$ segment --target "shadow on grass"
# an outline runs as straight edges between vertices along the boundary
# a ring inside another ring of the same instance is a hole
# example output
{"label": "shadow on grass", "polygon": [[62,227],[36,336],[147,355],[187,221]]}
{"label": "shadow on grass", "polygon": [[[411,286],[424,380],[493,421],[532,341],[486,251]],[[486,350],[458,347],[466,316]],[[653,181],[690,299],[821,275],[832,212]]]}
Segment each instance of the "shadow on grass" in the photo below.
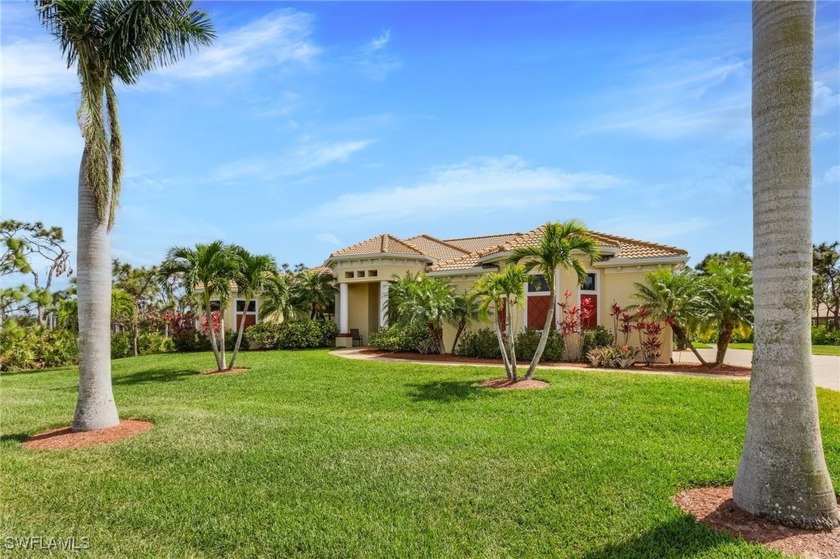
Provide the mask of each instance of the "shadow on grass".
{"label": "shadow on grass", "polygon": [[187,377],[195,376],[200,374],[200,370],[175,370],[167,368],[161,368],[157,369],[148,369],[125,375],[115,376],[112,381],[114,385],[131,385],[151,383],[162,383],[183,380]]}
{"label": "shadow on grass", "polygon": [[494,395],[489,390],[478,387],[475,381],[434,381],[418,384],[407,384],[406,386],[410,388],[409,396],[414,402],[432,401],[446,403]]}
{"label": "shadow on grass", "polygon": [[0,444],[4,443],[8,441],[16,442],[21,443],[29,437],[29,434],[25,433],[16,433],[14,434],[5,434],[0,437]]}
{"label": "shadow on grass", "polygon": [[583,559],[645,558],[650,559],[673,558],[686,558],[695,556],[715,547],[734,541],[731,537],[720,534],[696,522],[693,518],[686,516],[666,523],[626,541],[606,546],[585,555]]}

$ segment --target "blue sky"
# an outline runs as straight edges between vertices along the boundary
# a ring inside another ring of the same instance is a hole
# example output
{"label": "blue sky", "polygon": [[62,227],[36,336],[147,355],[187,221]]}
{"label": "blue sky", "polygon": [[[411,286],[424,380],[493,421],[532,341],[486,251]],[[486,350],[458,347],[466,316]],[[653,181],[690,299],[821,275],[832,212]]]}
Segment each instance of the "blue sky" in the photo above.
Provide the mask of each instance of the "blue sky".
{"label": "blue sky", "polygon": [[[694,264],[710,251],[751,250],[750,7],[748,2],[686,3],[249,3],[201,2],[218,27],[217,43],[171,68],[147,74],[137,86],[119,89],[127,174],[113,241],[113,256],[140,266],[160,262],[168,247],[220,239],[274,255],[280,262],[318,264],[332,251],[383,232],[405,237],[424,232],[443,238],[528,230],[550,220],[581,219],[592,229],[688,248]],[[82,144],[75,121],[78,84],[74,73],[65,69],[51,37],[39,25],[31,2],[2,2],[2,216],[62,226],[75,250],[76,180]],[[814,125],[814,240],[837,241],[840,231],[840,2],[819,2],[818,6]]]}

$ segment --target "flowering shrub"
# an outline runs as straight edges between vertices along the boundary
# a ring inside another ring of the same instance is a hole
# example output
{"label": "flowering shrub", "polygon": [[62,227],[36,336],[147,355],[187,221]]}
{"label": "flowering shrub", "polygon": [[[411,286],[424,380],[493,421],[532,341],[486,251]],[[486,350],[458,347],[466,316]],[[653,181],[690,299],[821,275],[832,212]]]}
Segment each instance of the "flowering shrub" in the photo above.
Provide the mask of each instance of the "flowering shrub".
{"label": "flowering shrub", "polygon": [[661,355],[661,349],[662,343],[661,339],[662,327],[658,322],[651,322],[646,319],[648,312],[645,307],[640,307],[637,311],[637,319],[635,327],[639,334],[639,338],[642,355],[645,362],[648,366],[652,365],[658,360]]}
{"label": "flowering shrub", "polygon": [[614,339],[618,341],[619,333],[623,335],[623,345],[628,345],[630,336],[634,329],[633,323],[638,317],[637,315],[631,314],[614,302],[610,311],[610,315],[613,319]]}
{"label": "flowering shrub", "polygon": [[572,361],[578,361],[581,357],[581,324],[590,318],[594,311],[592,301],[588,299],[584,300],[581,307],[569,305],[569,300],[571,296],[571,292],[567,289],[564,293],[564,301],[558,304],[561,310],[560,330],[564,344],[564,353],[567,360]]}

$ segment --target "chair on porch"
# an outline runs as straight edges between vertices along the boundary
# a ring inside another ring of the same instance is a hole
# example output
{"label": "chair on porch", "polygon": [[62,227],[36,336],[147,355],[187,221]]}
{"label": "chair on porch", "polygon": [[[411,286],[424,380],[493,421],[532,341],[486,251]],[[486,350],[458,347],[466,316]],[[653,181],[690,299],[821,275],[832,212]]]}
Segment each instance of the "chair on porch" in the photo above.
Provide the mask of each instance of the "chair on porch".
{"label": "chair on porch", "polygon": [[355,345],[363,346],[363,338],[358,329],[351,329],[352,342],[352,346],[357,346]]}

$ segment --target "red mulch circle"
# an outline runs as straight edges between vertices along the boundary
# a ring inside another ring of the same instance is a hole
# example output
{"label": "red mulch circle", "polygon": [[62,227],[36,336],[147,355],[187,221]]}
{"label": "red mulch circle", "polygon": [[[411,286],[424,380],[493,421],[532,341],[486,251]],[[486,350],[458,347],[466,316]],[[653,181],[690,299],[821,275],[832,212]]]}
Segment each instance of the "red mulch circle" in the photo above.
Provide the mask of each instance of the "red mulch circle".
{"label": "red mulch circle", "polygon": [[154,426],[151,422],[137,420],[122,420],[117,426],[109,428],[96,430],[73,432],[70,427],[54,429],[30,437],[22,443],[24,447],[35,450],[60,450],[111,443],[140,434],[149,430]]}
{"label": "red mulch circle", "polygon": [[488,379],[480,382],[479,386],[486,388],[490,388],[504,390],[529,389],[543,389],[549,386],[548,382],[534,379],[520,380],[513,382],[507,378],[501,378],[499,379]]}
{"label": "red mulch circle", "polygon": [[249,368],[232,368],[234,369],[215,370],[205,371],[200,374],[207,375],[215,375],[234,374],[244,372],[250,370]]}
{"label": "red mulch circle", "polygon": [[736,537],[741,537],[747,541],[760,544],[787,554],[817,559],[840,559],[840,527],[829,531],[807,530],[787,527],[753,515],[739,508],[732,499],[732,486],[699,488],[684,491],[672,498],[675,504],[704,524],[716,530],[725,532]]}
{"label": "red mulch circle", "polygon": [[[627,371],[639,370],[657,372],[669,372],[692,373],[712,375],[725,375],[749,377],[751,372],[751,368],[725,364],[717,365],[704,365],[697,363],[689,363],[657,364],[650,366],[638,363]],[[454,363],[498,365],[502,365],[501,359],[470,358],[448,354],[422,354],[406,352],[388,352],[372,349],[363,349],[361,353],[377,357],[383,357],[411,361],[424,361]],[[572,369],[592,369],[589,364],[578,362],[542,362],[541,365],[549,365]],[[527,365],[529,361],[517,360],[518,364]]]}

